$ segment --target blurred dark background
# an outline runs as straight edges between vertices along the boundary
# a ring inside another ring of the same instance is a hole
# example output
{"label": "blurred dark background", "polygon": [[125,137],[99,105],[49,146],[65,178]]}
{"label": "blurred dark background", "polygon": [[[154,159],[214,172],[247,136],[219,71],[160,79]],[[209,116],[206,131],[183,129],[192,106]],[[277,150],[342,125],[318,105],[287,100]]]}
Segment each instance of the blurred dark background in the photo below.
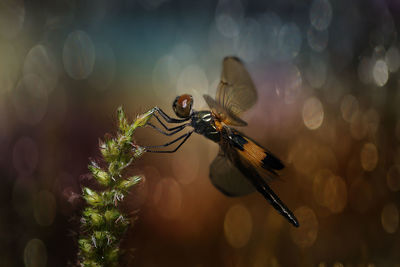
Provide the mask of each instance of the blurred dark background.
{"label": "blurred dark background", "polygon": [[[330,1],[326,0],[301,1],[289,0],[254,1],[236,0],[207,1],[123,0],[80,0],[40,1],[0,0],[0,266],[63,266],[76,262],[77,244],[74,235],[79,229],[79,215],[82,205],[79,195],[90,158],[99,158],[98,139],[115,132],[116,108],[122,105],[131,118],[157,105],[172,114],[171,104],[176,95],[188,92],[194,96],[194,109],[207,108],[201,94],[215,95],[223,57],[234,54],[244,61],[258,89],[258,103],[243,116],[249,124],[243,131],[279,156],[287,165],[281,180],[272,183],[273,188],[298,217],[301,226],[296,230],[286,221],[257,193],[237,199],[225,197],[213,187],[208,178],[208,167],[219,147],[200,136],[193,136],[177,153],[169,155],[146,154],[134,165],[132,172],[145,175],[146,182],[132,191],[125,203],[126,212],[139,211],[137,221],[127,234],[122,247],[135,250],[123,259],[122,266],[321,266],[369,266],[400,266],[399,196],[400,186],[400,58],[398,34],[400,15],[400,2],[395,0]],[[136,139],[139,144],[160,144],[167,139],[147,128],[136,131]]]}

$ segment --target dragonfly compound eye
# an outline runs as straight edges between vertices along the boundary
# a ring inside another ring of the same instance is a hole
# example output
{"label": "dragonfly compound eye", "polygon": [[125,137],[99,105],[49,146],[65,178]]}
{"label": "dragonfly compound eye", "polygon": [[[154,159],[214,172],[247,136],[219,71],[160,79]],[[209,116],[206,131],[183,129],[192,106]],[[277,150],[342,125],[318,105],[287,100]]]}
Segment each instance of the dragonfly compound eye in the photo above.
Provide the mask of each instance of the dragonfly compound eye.
{"label": "dragonfly compound eye", "polygon": [[187,94],[183,94],[183,95],[176,97],[176,98],[173,103],[173,109],[176,115],[181,118],[187,118],[191,115],[191,111],[193,102],[193,100],[192,96]]}

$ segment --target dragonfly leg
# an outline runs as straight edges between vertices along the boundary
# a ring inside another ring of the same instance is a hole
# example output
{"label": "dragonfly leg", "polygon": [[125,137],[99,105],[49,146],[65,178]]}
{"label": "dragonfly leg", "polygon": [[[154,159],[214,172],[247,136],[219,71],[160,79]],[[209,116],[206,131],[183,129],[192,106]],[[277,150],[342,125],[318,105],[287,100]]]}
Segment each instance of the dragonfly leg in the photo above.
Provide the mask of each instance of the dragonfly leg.
{"label": "dragonfly leg", "polygon": [[[188,132],[185,134],[165,144],[156,146],[151,146],[145,147],[146,151],[146,152],[159,153],[173,153],[177,151],[186,141],[191,135],[194,131],[193,129],[192,131]],[[169,146],[175,143],[182,139],[183,139],[175,149],[171,150],[150,150],[153,148],[160,148]],[[151,149],[148,149],[149,148]]]}
{"label": "dragonfly leg", "polygon": [[168,131],[172,131],[181,127],[181,125],[174,127],[170,128],[165,125],[165,123],[163,123],[159,117],[155,114],[153,115],[157,120],[161,125],[162,125],[164,129]]}
{"label": "dragonfly leg", "polygon": [[168,132],[164,131],[156,126],[150,123],[147,123],[147,125],[153,128],[159,132],[167,136],[170,136],[175,134],[183,130],[185,127],[190,125],[190,123],[184,124],[176,127],[170,128],[166,128],[167,131],[171,131],[172,132]]}
{"label": "dragonfly leg", "polygon": [[184,122],[190,120],[190,116],[189,118],[179,119],[169,117],[163,110],[157,107],[155,107],[156,111],[161,115],[166,122],[171,123],[179,123]]}

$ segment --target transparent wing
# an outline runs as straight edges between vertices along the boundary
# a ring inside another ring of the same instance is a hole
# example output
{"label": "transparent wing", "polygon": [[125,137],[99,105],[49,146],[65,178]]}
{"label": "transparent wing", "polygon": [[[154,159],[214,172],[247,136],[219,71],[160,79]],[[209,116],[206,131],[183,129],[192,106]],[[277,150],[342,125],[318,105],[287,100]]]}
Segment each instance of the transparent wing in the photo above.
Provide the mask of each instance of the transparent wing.
{"label": "transparent wing", "polygon": [[207,95],[202,95],[205,100],[207,104],[212,110],[214,114],[218,117],[218,119],[226,124],[236,126],[245,126],[248,124],[247,123],[234,114],[229,110],[227,110],[214,100],[211,96]]}
{"label": "transparent wing", "polygon": [[213,185],[223,193],[228,196],[241,196],[252,193],[256,190],[243,174],[231,163],[227,157],[226,158],[221,150],[220,152],[210,165],[210,178]]}
{"label": "transparent wing", "polygon": [[223,67],[221,76],[221,80],[218,86],[216,96],[216,102],[220,104],[225,110],[229,110],[233,115],[239,116],[243,112],[247,110],[255,104],[257,100],[257,92],[251,77],[241,61],[235,57],[225,57],[223,63]]}

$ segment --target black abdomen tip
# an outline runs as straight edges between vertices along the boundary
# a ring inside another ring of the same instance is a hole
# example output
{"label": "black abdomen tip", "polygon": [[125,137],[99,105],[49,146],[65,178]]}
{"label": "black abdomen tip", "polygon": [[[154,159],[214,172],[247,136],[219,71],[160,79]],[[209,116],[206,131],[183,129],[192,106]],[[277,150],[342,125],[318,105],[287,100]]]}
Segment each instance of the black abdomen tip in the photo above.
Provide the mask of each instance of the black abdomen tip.
{"label": "black abdomen tip", "polygon": [[291,221],[291,224],[297,228],[299,227],[299,224],[296,218],[291,218],[290,223]]}
{"label": "black abdomen tip", "polygon": [[265,151],[265,156],[263,160],[262,161],[264,169],[266,167],[271,168],[275,170],[280,170],[284,168],[284,164],[276,157],[270,153],[266,152]]}

